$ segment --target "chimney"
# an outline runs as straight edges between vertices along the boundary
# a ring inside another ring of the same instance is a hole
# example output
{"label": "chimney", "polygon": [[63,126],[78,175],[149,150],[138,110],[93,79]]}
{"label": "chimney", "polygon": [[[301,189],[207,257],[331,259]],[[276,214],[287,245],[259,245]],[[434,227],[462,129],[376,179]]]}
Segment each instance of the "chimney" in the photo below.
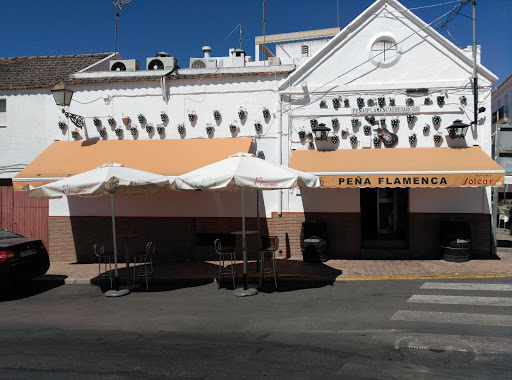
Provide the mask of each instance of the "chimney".
{"label": "chimney", "polygon": [[210,58],[210,54],[211,50],[212,50],[210,46],[203,46],[202,49],[204,53],[204,58]]}

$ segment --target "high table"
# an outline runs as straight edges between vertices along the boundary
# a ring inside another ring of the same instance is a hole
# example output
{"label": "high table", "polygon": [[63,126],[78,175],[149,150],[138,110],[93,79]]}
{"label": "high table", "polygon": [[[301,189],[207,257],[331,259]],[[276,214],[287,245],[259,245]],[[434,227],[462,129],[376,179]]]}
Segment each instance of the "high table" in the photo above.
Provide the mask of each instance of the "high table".
{"label": "high table", "polygon": [[125,256],[126,266],[127,276],[128,274],[130,259],[130,250],[129,239],[132,238],[141,236],[138,234],[122,234],[124,235],[119,235],[117,236],[123,243],[125,251]]}
{"label": "high table", "polygon": [[[234,290],[233,294],[236,296],[249,296],[254,295],[258,293],[257,289],[253,288],[244,289],[246,288],[244,287],[240,288],[238,288]],[[247,281],[247,273],[248,271],[246,259],[246,251],[245,254],[245,256],[243,251],[243,258],[244,274],[243,272],[244,278],[244,282],[246,285]],[[249,235],[256,234],[259,232],[256,230],[246,230],[244,235]],[[230,232],[230,234],[235,235],[243,235],[245,231],[241,230],[240,231],[236,231]],[[242,245],[246,247],[246,243],[244,241]]]}

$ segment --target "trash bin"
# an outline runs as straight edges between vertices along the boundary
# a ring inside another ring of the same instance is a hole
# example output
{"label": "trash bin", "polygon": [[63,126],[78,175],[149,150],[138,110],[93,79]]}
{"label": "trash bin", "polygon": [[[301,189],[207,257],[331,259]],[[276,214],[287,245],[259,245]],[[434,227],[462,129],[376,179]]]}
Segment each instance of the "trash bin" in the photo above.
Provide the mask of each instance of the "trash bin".
{"label": "trash bin", "polygon": [[303,221],[302,223],[300,241],[303,258],[303,261],[308,262],[324,262],[328,260],[327,245],[327,228],[325,222],[313,220]]}
{"label": "trash bin", "polygon": [[443,250],[443,259],[452,262],[463,262],[471,260],[471,233],[469,223],[460,221],[461,222],[441,222],[441,247]]}

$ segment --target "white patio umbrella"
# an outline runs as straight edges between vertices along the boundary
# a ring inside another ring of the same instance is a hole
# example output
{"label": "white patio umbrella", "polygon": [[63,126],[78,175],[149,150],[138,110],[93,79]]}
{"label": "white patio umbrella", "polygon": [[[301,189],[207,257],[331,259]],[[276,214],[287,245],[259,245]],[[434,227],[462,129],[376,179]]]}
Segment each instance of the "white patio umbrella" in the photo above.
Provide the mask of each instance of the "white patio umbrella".
{"label": "white patio umbrella", "polygon": [[121,164],[113,163],[106,163],[92,170],[82,173],[31,189],[30,188],[29,197],[36,198],[45,198],[49,199],[60,198],[64,196],[71,197],[97,197],[110,195],[111,201],[112,228],[114,252],[115,274],[115,290],[110,290],[105,293],[106,296],[120,296],[130,293],[127,289],[119,290],[119,278],[117,264],[117,251],[114,206],[114,193],[125,195],[155,193],[166,190],[171,190],[174,182],[174,178],[169,178],[165,176],[148,172],[125,167]]}
{"label": "white patio umbrella", "polygon": [[243,241],[243,261],[244,291],[235,295],[248,295],[257,294],[255,290],[248,292],[248,284],[247,269],[248,265],[246,236],[245,231],[245,216],[244,193],[245,187],[261,190],[289,189],[298,186],[317,187],[321,186],[319,177],[280,165],[257,158],[252,154],[240,152],[225,159],[190,172],[176,177],[175,186],[180,189],[189,190],[224,191],[242,191],[242,219]]}

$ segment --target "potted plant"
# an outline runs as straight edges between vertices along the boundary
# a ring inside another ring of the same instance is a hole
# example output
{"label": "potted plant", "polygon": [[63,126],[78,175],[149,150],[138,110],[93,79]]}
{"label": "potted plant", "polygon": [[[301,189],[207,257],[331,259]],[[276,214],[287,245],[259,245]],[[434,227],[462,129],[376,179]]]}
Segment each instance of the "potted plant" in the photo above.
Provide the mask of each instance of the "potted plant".
{"label": "potted plant", "polygon": [[62,130],[64,130],[66,128],[67,124],[63,121],[59,121],[58,124],[59,128]]}
{"label": "potted plant", "polygon": [[348,135],[348,131],[347,129],[343,129],[342,131],[341,129],[341,133],[340,131],[342,137],[346,137]]}
{"label": "potted plant", "polygon": [[462,95],[464,96],[460,96],[459,99],[462,104],[466,104],[467,102],[466,96]]}
{"label": "potted plant", "polygon": [[246,117],[247,113],[247,111],[241,107],[240,108],[238,112],[238,116],[240,120],[244,119]]}
{"label": "potted plant", "polygon": [[415,118],[415,116],[411,114],[410,114],[408,115],[407,116],[407,120],[409,124],[413,123],[413,122]]}
{"label": "potted plant", "polygon": [[188,114],[188,118],[190,122],[194,121],[195,117],[196,119],[196,114],[193,112],[192,112]]}
{"label": "potted plant", "polygon": [[210,135],[213,131],[213,126],[210,124],[208,124],[205,129],[206,129],[207,135]]}
{"label": "potted plant", "polygon": [[120,128],[116,128],[115,131],[116,136],[122,136],[123,132],[124,131]]}
{"label": "potted plant", "polygon": [[433,139],[435,143],[440,143],[442,138],[442,135],[439,133],[437,133],[433,135]]}
{"label": "potted plant", "polygon": [[267,108],[263,108],[263,117],[266,119],[270,117],[270,112]]}
{"label": "potted plant", "polygon": [[381,108],[385,106],[385,97],[379,97],[378,100],[378,104],[380,108],[381,106]]}
{"label": "potted plant", "polygon": [[177,129],[179,134],[181,135],[185,132],[185,128],[184,124],[178,124]]}
{"label": "potted plant", "polygon": [[160,116],[161,121],[164,122],[168,120],[168,115],[163,111],[161,111]]}
{"label": "potted plant", "polygon": [[391,106],[395,106],[395,99],[394,97],[390,97],[389,100],[389,105]]}
{"label": "potted plant", "polygon": [[78,139],[80,137],[80,133],[79,133],[78,129],[76,129],[72,131],[71,134],[72,138],[74,139]]}
{"label": "potted plant", "polygon": [[213,112],[213,116],[215,120],[219,120],[221,116],[220,112],[218,110],[214,110]]}
{"label": "potted plant", "polygon": [[111,127],[115,126],[115,119],[113,118],[109,118],[108,121],[109,126]]}
{"label": "potted plant", "polygon": [[235,133],[237,128],[236,125],[232,124],[230,124],[229,127],[231,133]]}
{"label": "potted plant", "polygon": [[386,124],[386,119],[383,115],[380,119],[380,124],[383,125],[381,124]]}
{"label": "potted plant", "polygon": [[364,106],[365,102],[363,98],[362,97],[358,97],[357,100],[357,104],[359,108],[365,107]]}
{"label": "potted plant", "polygon": [[306,132],[303,130],[299,131],[298,133],[300,140],[304,140],[306,135]]}
{"label": "potted plant", "polygon": [[398,127],[399,123],[399,119],[396,117],[392,119],[391,122],[392,127],[394,128]]}
{"label": "potted plant", "polygon": [[363,128],[364,134],[366,135],[370,135],[371,133],[371,126],[369,125],[365,125]]}
{"label": "potted plant", "polygon": [[310,126],[313,128],[317,126],[318,125],[318,121],[315,119],[311,119],[310,122]]}
{"label": "potted plant", "polygon": [[430,131],[430,126],[426,124],[423,128],[423,133],[426,134]]}
{"label": "potted plant", "polygon": [[93,122],[94,126],[98,127],[101,126],[101,121],[98,117],[94,116],[93,118]]}
{"label": "potted plant", "polygon": [[123,123],[125,126],[129,125],[130,121],[131,121],[130,118],[131,117],[123,117],[122,119]]}
{"label": "potted plant", "polygon": [[440,123],[441,119],[439,115],[435,115],[432,117],[432,121],[434,125],[438,125]]}
{"label": "potted plant", "polygon": [[339,120],[336,118],[332,118],[332,127],[334,128],[338,128],[339,126]]}
{"label": "potted plant", "polygon": [[381,142],[381,138],[377,135],[376,134],[373,138],[373,143],[374,147],[379,147]]}
{"label": "potted plant", "polygon": [[139,114],[138,115],[138,119],[139,123],[143,124],[144,122],[145,124],[146,120],[145,116],[141,113]]}
{"label": "potted plant", "polygon": [[353,145],[355,145],[357,142],[357,136],[354,134],[352,134],[349,139],[350,139],[350,143]]}
{"label": "potted plant", "polygon": [[413,98],[409,97],[407,98],[406,99],[406,105],[409,105],[410,106],[414,104],[414,102]]}
{"label": "potted plant", "polygon": [[327,106],[327,104],[325,100],[321,100],[320,103],[320,108],[326,108]]}
{"label": "potted plant", "polygon": [[261,123],[257,122],[254,124],[255,128],[255,129],[257,133],[261,133],[262,129],[262,127]]}
{"label": "potted plant", "polygon": [[375,124],[375,120],[376,121],[374,116],[370,115],[368,115],[367,117],[366,115],[366,119],[370,124],[374,125],[372,124]]}
{"label": "potted plant", "polygon": [[153,130],[153,125],[148,123],[149,124],[146,124],[145,128],[147,133],[151,133]]}
{"label": "potted plant", "polygon": [[333,107],[335,108],[339,108],[340,106],[340,100],[337,96],[335,99],[334,97],[332,101],[333,103]]}
{"label": "potted plant", "polygon": [[352,127],[357,127],[359,123],[359,120],[357,118],[353,118],[352,117],[351,122]]}
{"label": "potted plant", "polygon": [[430,97],[425,97],[424,102],[425,105],[427,105],[431,104],[431,100]]}
{"label": "potted plant", "polygon": [[415,133],[412,133],[409,137],[409,143],[412,145],[416,144],[417,140],[417,137]]}
{"label": "potted plant", "polygon": [[437,103],[439,106],[444,105],[445,101],[445,97],[443,96],[438,96],[437,99]]}
{"label": "potted plant", "polygon": [[333,135],[331,136],[332,142],[333,144],[337,144],[339,141],[339,137],[337,135]]}
{"label": "potted plant", "polygon": [[136,126],[131,126],[130,128],[130,132],[132,136],[135,136],[137,134],[137,130],[138,131]]}
{"label": "potted plant", "polygon": [[161,135],[165,133],[165,126],[161,124],[158,124],[156,130],[157,128],[157,132],[160,136]]}
{"label": "potted plant", "polygon": [[344,101],[344,105],[345,107],[349,107],[350,106],[350,102],[348,98],[345,98]]}
{"label": "potted plant", "polygon": [[107,132],[106,128],[101,128],[100,130],[99,128],[99,133],[100,137],[105,138],[107,136]]}

